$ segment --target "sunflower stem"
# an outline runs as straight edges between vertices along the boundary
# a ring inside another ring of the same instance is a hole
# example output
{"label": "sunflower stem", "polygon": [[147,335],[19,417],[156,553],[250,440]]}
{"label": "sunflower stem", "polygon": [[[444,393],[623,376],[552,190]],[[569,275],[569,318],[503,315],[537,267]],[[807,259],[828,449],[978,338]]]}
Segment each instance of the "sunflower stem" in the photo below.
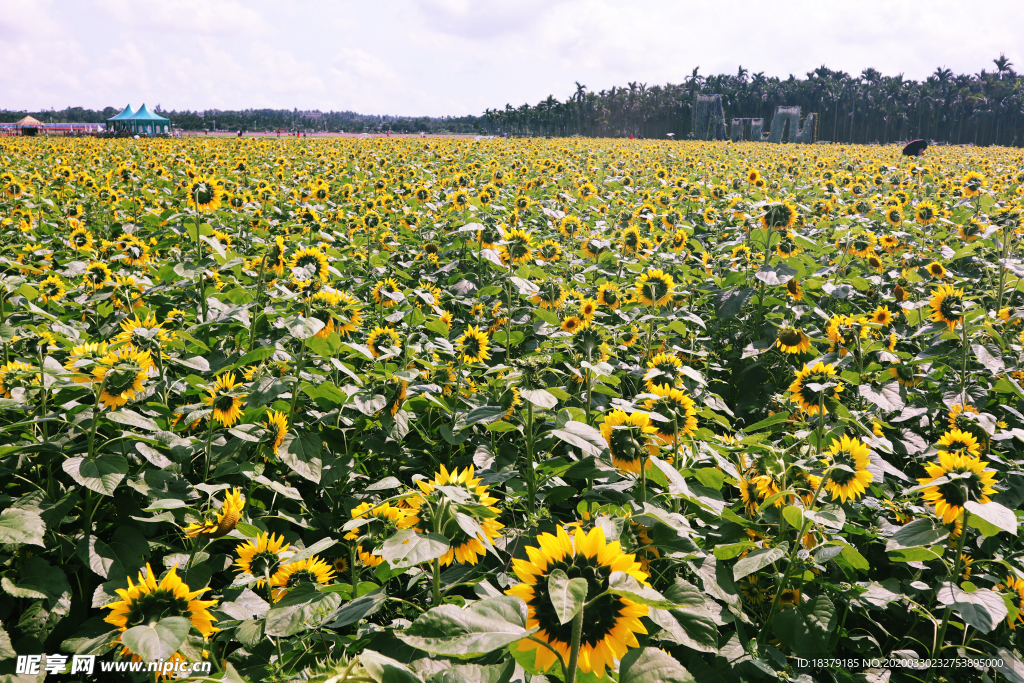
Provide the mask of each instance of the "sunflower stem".
{"label": "sunflower stem", "polygon": [[581,641],[585,607],[581,605],[572,622],[572,638],[570,655],[565,678],[566,683],[575,683],[578,666],[579,653],[581,648]]}
{"label": "sunflower stem", "polygon": [[968,329],[965,310],[961,314],[962,331],[961,342],[962,347],[961,352],[961,385],[960,389],[961,399],[961,403],[966,407],[966,390],[967,376],[966,372],[968,351]]}
{"label": "sunflower stem", "polygon": [[528,489],[528,510],[531,515],[535,514],[536,508],[536,483],[534,467],[534,433],[533,429],[534,417],[534,406],[532,401],[527,400],[527,448],[526,477]]}
{"label": "sunflower stem", "polygon": [[[953,572],[950,578],[951,587],[955,586],[956,581],[960,575],[963,555],[963,550],[968,529],[968,524],[970,512],[965,509],[959,542],[957,548]],[[943,618],[932,649],[931,656],[932,661],[936,660],[942,648],[943,639],[950,620],[951,611],[951,607],[945,607],[943,614]],[[932,667],[926,680],[926,683],[932,681],[936,667]]]}
{"label": "sunflower stem", "polygon": [[435,607],[441,605],[441,593],[440,588],[441,584],[440,573],[440,558],[436,558],[431,562],[432,566],[433,604]]}
{"label": "sunflower stem", "polygon": [[205,449],[205,465],[203,482],[208,482],[209,478],[210,462],[212,458],[212,439],[214,424],[214,418],[211,409],[211,414],[208,418],[208,431]]}

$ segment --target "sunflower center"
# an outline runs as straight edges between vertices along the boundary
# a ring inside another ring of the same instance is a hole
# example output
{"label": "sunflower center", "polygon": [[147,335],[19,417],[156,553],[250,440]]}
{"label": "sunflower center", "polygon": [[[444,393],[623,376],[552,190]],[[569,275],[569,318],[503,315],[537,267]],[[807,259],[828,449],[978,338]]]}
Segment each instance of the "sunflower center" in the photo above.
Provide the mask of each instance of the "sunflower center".
{"label": "sunflower center", "polygon": [[953,295],[947,295],[942,301],[939,307],[940,312],[945,320],[949,320],[958,319],[962,312],[961,308],[962,304],[960,297]]}
{"label": "sunflower center", "polygon": [[166,617],[188,615],[188,601],[182,598],[178,598],[166,590],[157,590],[152,592],[142,594],[131,603],[126,623],[127,628],[148,624],[153,624]]}
{"label": "sunflower center", "polygon": [[116,395],[121,393],[130,388],[134,385],[137,375],[141,369],[137,367],[123,366],[112,368],[106,375],[106,384],[105,389],[108,393]]}
{"label": "sunflower center", "polygon": [[798,330],[784,330],[779,338],[782,343],[787,346],[796,346],[800,344],[802,340],[802,335]]}
{"label": "sunflower center", "polygon": [[213,403],[213,409],[223,412],[230,411],[234,405],[236,400],[234,397],[227,395],[222,395],[217,397]]}
{"label": "sunflower center", "polygon": [[286,583],[286,587],[291,588],[306,583],[318,583],[317,577],[314,573],[304,569],[293,572],[288,578]]}
{"label": "sunflower center", "polygon": [[[606,595],[594,601],[586,610],[583,631],[581,640],[583,645],[595,646],[611,633],[615,627],[619,613],[624,605],[621,599],[616,596]],[[572,633],[572,622],[560,624],[547,592],[547,584],[546,577],[540,577],[535,587],[536,597],[531,603],[540,628],[548,633],[552,639],[566,644],[571,643]],[[606,589],[609,572],[608,568],[597,564],[596,559],[577,556],[571,559],[571,563],[564,561],[554,562],[549,566],[549,570],[562,569],[570,579],[577,578],[586,579],[588,586],[588,598],[599,595]]]}

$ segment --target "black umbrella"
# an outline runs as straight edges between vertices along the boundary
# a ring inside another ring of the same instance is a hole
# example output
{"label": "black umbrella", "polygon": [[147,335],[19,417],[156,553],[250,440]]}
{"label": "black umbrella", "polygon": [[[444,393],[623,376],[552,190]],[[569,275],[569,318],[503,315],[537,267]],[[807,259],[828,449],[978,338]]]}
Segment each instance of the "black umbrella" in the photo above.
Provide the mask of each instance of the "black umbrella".
{"label": "black umbrella", "polygon": [[928,146],[927,140],[921,139],[910,141],[903,149],[902,154],[906,156],[920,156]]}

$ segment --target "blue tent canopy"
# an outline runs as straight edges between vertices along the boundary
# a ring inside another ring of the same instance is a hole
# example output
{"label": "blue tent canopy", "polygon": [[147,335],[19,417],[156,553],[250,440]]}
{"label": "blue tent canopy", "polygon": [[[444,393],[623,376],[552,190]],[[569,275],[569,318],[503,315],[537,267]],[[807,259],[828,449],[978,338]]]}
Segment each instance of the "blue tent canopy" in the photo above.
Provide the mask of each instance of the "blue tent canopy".
{"label": "blue tent canopy", "polygon": [[155,134],[169,132],[170,119],[150,112],[144,103],[138,111],[132,112],[130,104],[119,114],[107,120],[108,126],[114,129],[137,133]]}
{"label": "blue tent canopy", "polygon": [[113,121],[120,121],[129,118],[134,115],[135,112],[132,109],[131,105],[129,104],[118,114],[113,117],[107,119],[108,122]]}

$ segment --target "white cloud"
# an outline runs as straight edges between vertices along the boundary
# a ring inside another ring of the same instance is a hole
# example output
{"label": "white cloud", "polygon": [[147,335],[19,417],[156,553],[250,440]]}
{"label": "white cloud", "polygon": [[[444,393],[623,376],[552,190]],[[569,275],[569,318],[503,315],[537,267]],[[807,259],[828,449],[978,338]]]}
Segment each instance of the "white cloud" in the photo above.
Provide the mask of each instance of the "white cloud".
{"label": "white cloud", "polygon": [[969,20],[962,4],[940,0],[925,5],[889,0],[865,0],[854,8],[818,0],[732,0],[727,3],[683,3],[667,0],[384,0],[367,3],[308,0],[300,5],[262,0],[170,0],[139,4],[129,0],[35,1],[10,2],[0,15],[0,89],[5,107],[32,109],[81,105],[95,108],[159,102],[167,109],[275,107],[351,110],[371,114],[433,115],[482,113],[483,109],[572,95],[576,80],[595,91],[635,81],[650,85],[682,82],[696,65],[705,74],[736,71],[738,65],[784,79],[791,73],[800,76],[822,64],[856,74],[869,67],[915,79],[925,78],[939,66],[972,73],[993,68],[990,60],[1002,52],[1024,71],[1024,58],[1014,31],[1024,19],[1024,2],[976,0],[969,14],[989,20]]}

